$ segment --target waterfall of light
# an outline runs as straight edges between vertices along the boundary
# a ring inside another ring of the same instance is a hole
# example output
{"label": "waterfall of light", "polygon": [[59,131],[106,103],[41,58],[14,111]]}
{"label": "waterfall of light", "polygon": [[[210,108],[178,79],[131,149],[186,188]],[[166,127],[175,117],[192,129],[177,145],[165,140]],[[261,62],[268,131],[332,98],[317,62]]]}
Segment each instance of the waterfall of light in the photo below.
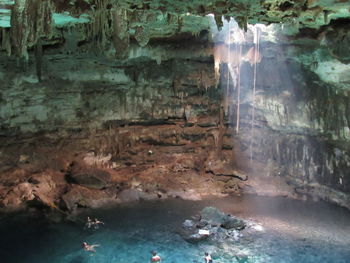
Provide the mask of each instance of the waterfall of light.
{"label": "waterfall of light", "polygon": [[254,136],[254,131],[255,111],[255,106],[256,88],[257,68],[257,63],[259,59],[258,56],[260,56],[260,47],[259,43],[260,39],[259,32],[259,28],[255,26],[254,29],[254,59],[253,88],[252,108],[251,130],[251,135],[249,151],[250,151],[250,164],[252,165],[253,156],[253,152],[252,147]]}
{"label": "waterfall of light", "polygon": [[240,98],[241,74],[241,65],[242,49],[242,45],[240,44],[239,43],[238,61],[238,69],[237,86],[237,108],[236,125],[236,133],[240,132],[239,131],[240,119]]}
{"label": "waterfall of light", "polygon": [[[242,45],[245,41],[245,36],[241,29],[239,29],[238,24],[233,20],[235,19],[230,19],[227,24],[228,29],[226,39],[225,41],[228,48],[227,49],[226,59],[223,60],[227,62],[227,75],[226,96],[227,94],[225,103],[229,109],[230,103],[234,104],[233,95],[235,93],[235,89],[237,89],[236,110],[236,133],[240,132],[239,131],[240,121],[240,116],[241,84],[240,75],[242,59]],[[232,43],[235,43],[235,51],[232,53],[231,46]],[[230,79],[232,79],[232,90],[230,87]],[[233,40],[231,34],[233,34]]]}
{"label": "waterfall of light", "polygon": [[[231,33],[230,35],[231,29],[231,21],[232,20],[228,21],[228,41],[228,60],[227,62],[228,68],[231,64]],[[227,79],[226,95],[225,102],[225,109],[229,109],[229,105],[230,85],[230,71],[228,71],[227,74],[228,74]],[[233,76],[231,73],[231,77],[233,78]],[[228,111],[229,113],[229,110]]]}
{"label": "waterfall of light", "polygon": [[[233,18],[226,22],[223,19],[223,28],[219,31],[213,31],[214,47],[215,73],[218,74],[224,72],[227,79],[222,78],[224,81],[222,86],[225,97],[223,102],[225,110],[230,116],[228,116],[232,125],[236,135],[248,130],[248,134],[242,134],[242,141],[248,139],[247,151],[245,153],[252,167],[254,138],[255,134],[256,102],[258,66],[262,57],[260,53],[260,43],[261,33],[267,34],[274,33],[268,31],[264,25],[249,25],[247,34],[242,30]],[[219,70],[220,66],[225,64],[227,70]],[[250,115],[245,108],[250,103]]]}

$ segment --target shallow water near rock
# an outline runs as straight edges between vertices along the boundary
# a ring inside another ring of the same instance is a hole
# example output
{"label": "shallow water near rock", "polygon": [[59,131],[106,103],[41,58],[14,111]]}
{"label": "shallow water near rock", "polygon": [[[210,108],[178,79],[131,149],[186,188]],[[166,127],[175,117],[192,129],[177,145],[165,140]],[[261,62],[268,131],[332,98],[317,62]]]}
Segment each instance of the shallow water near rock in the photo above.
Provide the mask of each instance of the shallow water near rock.
{"label": "shallow water near rock", "polygon": [[[343,263],[350,262],[350,212],[344,209],[323,203],[302,202],[280,198],[274,198],[249,196],[213,200],[197,201],[172,200],[145,202],[87,211],[80,215],[81,223],[66,223],[54,224],[41,217],[18,214],[14,216],[2,216],[0,224],[0,246],[1,262],[41,263],[45,262],[56,263],[88,263],[92,262],[115,263],[132,263],[149,262],[151,250],[157,250],[165,262],[174,263],[203,262],[203,255],[205,251],[209,251],[216,262],[220,263],[239,262],[284,262],[288,263],[297,262],[314,263],[318,262]],[[215,206],[227,213],[255,221],[262,225],[265,231],[250,235],[243,233],[243,238],[233,244],[219,243],[221,244],[205,243],[191,244],[184,241],[176,232],[184,220],[190,218],[206,206]],[[84,230],[84,221],[87,215],[103,220],[107,224],[97,230]],[[97,253],[90,253],[82,250],[80,245],[84,240],[91,244],[97,243],[102,246],[96,248]]]}

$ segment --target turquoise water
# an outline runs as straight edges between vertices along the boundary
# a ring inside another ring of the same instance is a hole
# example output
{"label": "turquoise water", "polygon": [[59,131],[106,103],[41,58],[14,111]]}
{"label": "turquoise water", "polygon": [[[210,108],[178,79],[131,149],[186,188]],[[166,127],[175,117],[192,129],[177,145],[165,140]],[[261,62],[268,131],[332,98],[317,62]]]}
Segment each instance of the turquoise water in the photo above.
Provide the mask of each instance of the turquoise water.
{"label": "turquoise water", "polygon": [[[56,263],[88,263],[92,262],[115,263],[134,263],[149,262],[150,251],[157,250],[165,262],[174,263],[203,262],[203,252],[210,251],[216,263],[238,262],[234,255],[247,255],[247,262],[289,263],[294,262],[322,262],[343,263],[350,262],[350,213],[344,209],[320,203],[308,203],[278,198],[246,197],[242,198],[229,198],[196,202],[192,201],[174,200],[141,203],[130,205],[118,206],[106,209],[87,211],[80,216],[81,220],[85,219],[87,215],[98,218],[104,221],[106,225],[97,230],[84,230],[84,223],[64,223],[56,224],[47,222],[45,218],[34,214],[30,216],[18,214],[1,218],[0,225],[0,262],[41,263],[45,262]],[[199,212],[202,208],[209,205],[216,206],[227,212],[257,221],[263,225],[265,232],[246,236],[234,244],[214,244],[210,243],[190,244],[184,241],[176,232],[184,220]],[[98,242],[101,246],[96,248],[96,253],[85,252],[80,246],[83,241],[93,244]],[[242,256],[241,263],[245,260]]]}

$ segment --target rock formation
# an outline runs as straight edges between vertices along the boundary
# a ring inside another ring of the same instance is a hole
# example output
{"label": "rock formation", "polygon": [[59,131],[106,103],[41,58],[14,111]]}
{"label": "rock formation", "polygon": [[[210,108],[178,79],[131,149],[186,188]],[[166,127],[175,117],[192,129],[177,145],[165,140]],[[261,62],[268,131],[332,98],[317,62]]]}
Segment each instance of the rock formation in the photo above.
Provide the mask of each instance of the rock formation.
{"label": "rock formation", "polygon": [[[243,235],[239,232],[247,227],[247,222],[241,219],[228,214],[226,214],[214,207],[205,207],[201,212],[198,219],[192,220],[185,220],[179,230],[179,234],[188,242],[193,243],[204,241],[208,241],[220,243],[224,242],[228,240],[232,242],[238,241],[239,237]],[[249,226],[250,228],[251,226],[250,221]]]}
{"label": "rock formation", "polygon": [[[348,1],[284,1],[161,1],[95,0],[55,1],[18,0],[0,2],[0,200],[3,207],[16,209],[25,205],[39,204],[62,211],[73,211],[79,207],[94,207],[107,203],[171,197],[198,199],[213,195],[251,193],[326,200],[350,208],[349,148],[350,132],[349,105],[350,57],[348,49],[350,38],[347,28],[350,15]],[[231,16],[244,31],[241,35],[246,41],[239,44],[221,38]],[[264,23],[260,33],[260,47],[256,47],[255,28],[249,24]]]}

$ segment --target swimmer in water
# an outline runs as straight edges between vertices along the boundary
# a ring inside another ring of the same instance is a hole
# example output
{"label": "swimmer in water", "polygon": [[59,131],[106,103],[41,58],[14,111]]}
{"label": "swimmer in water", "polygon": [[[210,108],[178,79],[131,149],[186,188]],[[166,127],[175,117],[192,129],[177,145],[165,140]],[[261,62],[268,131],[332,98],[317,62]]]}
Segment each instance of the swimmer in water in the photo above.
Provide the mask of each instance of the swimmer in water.
{"label": "swimmer in water", "polygon": [[204,259],[205,263],[212,263],[213,262],[211,256],[208,252],[205,252],[205,256]]}
{"label": "swimmer in water", "polygon": [[151,254],[152,252],[151,262],[161,262],[161,259],[159,255],[158,256],[156,251],[152,251]]}
{"label": "swimmer in water", "polygon": [[89,218],[91,217],[87,217],[87,221],[84,228],[88,228],[89,230],[93,225],[93,221]]}
{"label": "swimmer in water", "polygon": [[93,248],[100,246],[101,245],[97,244],[90,245],[86,242],[83,242],[81,246],[82,246],[82,248],[86,251],[95,252],[97,251]]}
{"label": "swimmer in water", "polygon": [[99,228],[99,224],[104,225],[104,222],[100,221],[96,218],[95,217],[95,221],[92,223],[95,229],[98,229]]}

